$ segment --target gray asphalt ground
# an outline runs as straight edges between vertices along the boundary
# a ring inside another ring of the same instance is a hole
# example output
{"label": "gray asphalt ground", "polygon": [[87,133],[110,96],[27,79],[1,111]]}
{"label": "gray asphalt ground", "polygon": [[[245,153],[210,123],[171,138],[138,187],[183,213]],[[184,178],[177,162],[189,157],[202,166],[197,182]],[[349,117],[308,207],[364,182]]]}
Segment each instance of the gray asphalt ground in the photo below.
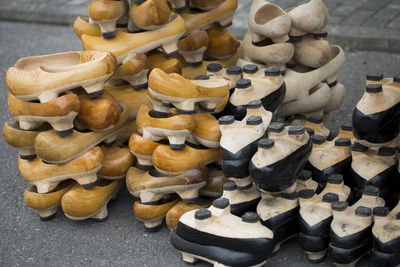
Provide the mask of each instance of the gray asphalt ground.
{"label": "gray asphalt ground", "polygon": [[[1,164],[0,185],[0,266],[115,266],[185,266],[180,255],[170,244],[168,240],[169,231],[165,228],[157,233],[146,233],[141,222],[134,218],[132,207],[134,199],[124,189],[116,202],[109,205],[109,216],[106,222],[98,223],[90,221],[75,222],[68,219],[60,212],[54,221],[40,222],[37,213],[24,205],[23,192],[28,185],[20,175],[17,166],[17,152],[0,139],[0,160]],[[2,108],[0,115],[2,124],[10,120],[7,108],[7,89],[5,85],[5,71],[20,57],[75,50],[81,50],[80,40],[75,37],[71,28],[67,27],[32,24],[1,22],[0,29],[1,83],[0,104]],[[400,71],[400,55],[374,52],[346,52],[346,62],[339,76],[339,81],[346,85],[348,92],[344,102],[339,111],[335,111],[332,126],[337,127],[340,122],[350,121],[353,107],[363,93],[366,73],[382,72],[388,77]],[[295,239],[284,244],[281,250],[267,262],[267,266],[316,266],[308,263]],[[366,257],[358,266],[373,266]],[[319,266],[333,266],[328,260]],[[196,266],[207,266],[203,262]]]}

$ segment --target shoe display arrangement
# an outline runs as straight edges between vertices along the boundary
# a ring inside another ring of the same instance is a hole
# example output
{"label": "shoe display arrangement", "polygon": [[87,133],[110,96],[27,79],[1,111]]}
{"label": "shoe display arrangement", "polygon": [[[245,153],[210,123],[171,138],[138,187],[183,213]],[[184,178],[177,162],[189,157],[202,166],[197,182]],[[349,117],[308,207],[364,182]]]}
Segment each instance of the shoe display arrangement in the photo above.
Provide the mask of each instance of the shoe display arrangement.
{"label": "shoe display arrangement", "polygon": [[91,0],[88,4],[88,17],[77,17],[72,28],[85,50],[20,58],[6,71],[5,80],[8,91],[8,110],[13,121],[4,122],[3,140],[18,151],[18,169],[28,185],[24,193],[25,204],[44,221],[54,219],[59,209],[71,220],[107,220],[109,204],[124,186],[132,196],[134,219],[143,222],[146,231],[157,232],[165,223],[170,230],[170,242],[188,264],[201,260],[219,266],[262,266],[288,240],[298,235],[299,245],[311,263],[318,263],[327,258],[337,266],[353,266],[365,255],[372,253],[372,261],[378,266],[400,266],[399,133],[400,77],[384,78],[383,74],[366,75],[365,92],[355,107],[351,123],[343,123],[338,132],[329,128],[338,118],[334,111],[342,104],[347,89],[337,80],[345,58],[343,48],[327,42],[328,11],[322,0],[309,0],[288,9],[264,0],[252,0],[247,32],[241,41],[229,29],[239,0]]}

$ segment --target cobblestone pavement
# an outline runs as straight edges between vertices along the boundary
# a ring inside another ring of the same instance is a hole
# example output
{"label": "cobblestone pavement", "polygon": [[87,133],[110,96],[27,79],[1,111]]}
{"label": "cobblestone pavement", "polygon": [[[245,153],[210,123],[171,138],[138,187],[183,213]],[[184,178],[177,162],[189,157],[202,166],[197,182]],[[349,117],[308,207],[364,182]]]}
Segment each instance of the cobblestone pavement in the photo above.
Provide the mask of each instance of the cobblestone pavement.
{"label": "cobblestone pavement", "polygon": [[[370,50],[400,53],[400,0],[323,0],[330,11],[329,28],[329,40],[333,43],[339,44],[350,49]],[[0,20],[32,22],[69,25],[73,23],[77,15],[87,15],[87,8],[88,0],[73,0],[69,1],[61,0],[16,0],[12,1],[4,0],[0,0]],[[239,0],[239,5],[234,22],[232,30],[238,37],[242,37],[247,29],[247,20],[248,14],[252,0]],[[309,0],[269,0],[280,5],[283,9],[303,3]]]}

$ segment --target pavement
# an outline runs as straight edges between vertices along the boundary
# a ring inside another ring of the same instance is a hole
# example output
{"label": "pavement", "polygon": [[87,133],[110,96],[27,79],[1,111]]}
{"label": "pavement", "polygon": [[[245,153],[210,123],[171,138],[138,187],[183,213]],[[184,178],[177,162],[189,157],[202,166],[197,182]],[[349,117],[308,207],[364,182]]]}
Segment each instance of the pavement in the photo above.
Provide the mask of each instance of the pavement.
{"label": "pavement", "polygon": [[[91,221],[71,221],[59,212],[55,220],[47,222],[40,221],[36,212],[25,206],[22,192],[29,186],[20,175],[17,165],[17,152],[0,138],[0,164],[1,168],[0,181],[0,266],[170,266],[185,266],[180,255],[170,244],[168,240],[169,232],[165,226],[159,233],[146,233],[143,224],[135,218],[132,209],[134,199],[124,188],[117,201],[108,206],[108,220],[100,223]],[[0,115],[1,125],[12,119],[7,111],[7,89],[5,85],[5,71],[21,57],[81,49],[80,40],[74,35],[71,27],[30,23],[0,22],[0,49],[1,61],[0,104],[2,108]],[[351,116],[354,106],[363,93],[366,73],[382,72],[387,76],[393,76],[400,68],[400,55],[387,53],[355,51],[346,53],[346,61],[339,75],[339,80],[347,87],[347,95],[341,108],[333,113],[332,128],[337,129],[340,124],[351,120]],[[293,239],[285,243],[276,255],[268,260],[266,266],[316,266],[307,262],[306,258],[299,246],[297,240]],[[373,266],[368,259],[364,258],[358,266]],[[332,266],[331,261],[327,260],[319,266]],[[198,263],[197,266],[209,266],[204,263]]]}
{"label": "pavement", "polygon": [[[332,43],[338,44],[344,47],[348,50],[367,50],[400,53],[400,0],[324,0],[330,14],[328,32],[328,40]],[[88,0],[72,0],[68,1],[62,0],[0,0],[0,20],[30,22],[54,24],[67,25],[72,25],[77,15],[87,16],[87,8]],[[239,5],[237,9],[233,26],[231,29],[238,37],[242,37],[247,29],[247,20],[250,7],[252,0],[239,0]],[[270,0],[285,9],[309,1],[307,0]]]}

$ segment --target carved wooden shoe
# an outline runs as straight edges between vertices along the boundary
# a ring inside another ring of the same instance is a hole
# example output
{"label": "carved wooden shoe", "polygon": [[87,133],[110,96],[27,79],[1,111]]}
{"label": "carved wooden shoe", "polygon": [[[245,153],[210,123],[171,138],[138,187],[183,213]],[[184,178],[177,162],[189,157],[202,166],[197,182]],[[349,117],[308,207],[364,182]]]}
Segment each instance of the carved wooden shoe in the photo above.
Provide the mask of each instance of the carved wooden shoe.
{"label": "carved wooden shoe", "polygon": [[[229,90],[227,82],[223,79],[193,80],[189,80],[178,74],[167,74],[159,69],[153,69],[150,74],[149,79],[149,91],[151,95],[167,103],[171,103],[182,113],[192,113],[194,110],[194,105],[198,102],[208,109],[210,110],[215,109],[217,103],[225,97]],[[184,91],[180,90],[185,87]]]}
{"label": "carved wooden shoe", "polygon": [[[107,144],[112,144],[116,139],[117,133],[124,127],[128,127],[126,123],[128,119],[128,111],[123,106],[119,122],[115,126],[103,131],[89,132],[82,132],[75,130],[70,135],[63,137],[59,137],[55,131],[48,131],[38,134],[35,140],[35,149],[39,158],[49,163],[59,164],[67,162],[82,155],[100,143],[103,142]],[[59,152],[63,150],[63,154]]]}
{"label": "carved wooden shoe", "polygon": [[104,156],[103,165],[98,173],[98,177],[104,179],[111,180],[124,179],[129,169],[134,163],[135,157],[130,153],[129,148],[123,148],[114,146],[112,147],[101,146]]}
{"label": "carved wooden shoe", "polygon": [[251,183],[244,187],[239,187],[233,182],[229,182],[224,185],[223,189],[223,193],[222,197],[227,198],[230,204],[230,212],[234,215],[241,217],[247,212],[251,211],[252,212],[256,212],[257,205],[261,199],[260,193],[257,190],[253,183]]}
{"label": "carved wooden shoe", "polygon": [[334,264],[345,264],[349,266],[354,266],[357,261],[371,250],[372,246],[372,239],[371,230],[373,222],[372,219],[372,209],[379,206],[384,206],[385,202],[382,198],[378,197],[379,189],[369,186],[365,188],[361,199],[349,208],[346,202],[332,202],[333,218],[330,229],[330,234],[331,242],[328,249],[329,257]]}
{"label": "carved wooden shoe", "polygon": [[166,0],[135,0],[131,2],[130,12],[129,12],[130,18],[134,25],[139,28],[145,30],[154,30],[159,28],[168,22],[170,18],[171,14],[171,10]]}
{"label": "carved wooden shoe", "polygon": [[108,40],[104,40],[103,38],[89,35],[82,35],[82,43],[84,50],[108,51],[116,56],[118,63],[121,63],[130,54],[134,53],[139,54],[148,52],[159,47],[163,49],[164,53],[169,57],[176,56],[178,51],[177,44],[178,40],[185,32],[185,23],[181,17],[178,16],[160,28],[155,30],[137,33],[133,33],[117,32],[115,38]]}
{"label": "carved wooden shoe", "polygon": [[137,219],[144,222],[144,226],[147,231],[152,232],[157,231],[161,229],[163,220],[169,210],[175,206],[179,202],[179,198],[173,196],[169,196],[164,198],[157,202],[144,204],[139,201],[135,201],[133,208],[134,213]]}
{"label": "carved wooden shoe", "polygon": [[196,142],[209,148],[218,148],[221,137],[221,133],[220,133],[218,120],[212,115],[205,113],[192,114],[193,121],[194,119],[195,126],[192,132],[192,135]]}
{"label": "carved wooden shoe", "polygon": [[249,174],[248,168],[251,158],[256,151],[257,144],[257,140],[263,136],[267,128],[271,118],[253,115],[252,116],[246,117],[241,121],[235,121],[234,116],[224,116],[219,119],[219,124],[222,136],[220,143],[223,158],[222,165],[223,172],[226,177],[241,178],[247,178]]}
{"label": "carved wooden shoe", "polygon": [[316,263],[322,262],[327,253],[330,239],[329,234],[330,225],[333,218],[331,206],[331,203],[335,201],[339,201],[338,195],[334,193],[316,194],[312,189],[307,189],[298,192],[299,204],[300,204],[299,219],[300,236],[299,241],[300,246],[307,255],[309,262]]}
{"label": "carved wooden shoe", "polygon": [[137,163],[138,168],[145,170],[149,170],[153,168],[152,155],[154,151],[160,144],[149,140],[144,138],[140,135],[135,133],[133,133],[129,139],[129,148],[132,154],[137,158],[138,164]]}
{"label": "carved wooden shoe", "polygon": [[185,203],[195,203],[198,199],[199,190],[206,185],[207,168],[194,169],[186,171],[181,174],[172,176],[168,176],[160,173],[154,169],[149,171],[141,170],[132,166],[128,172],[126,182],[128,190],[132,195],[139,198],[143,204],[155,202],[170,194],[175,193],[179,195]]}
{"label": "carved wooden shoe", "polygon": [[8,105],[9,111],[12,117],[19,122],[19,127],[24,130],[32,130],[41,126],[44,122],[48,122],[61,137],[72,133],[74,119],[77,116],[81,106],[78,96],[74,94],[68,94],[57,98],[49,102],[45,103],[25,102],[8,93]]}
{"label": "carved wooden shoe", "polygon": [[213,198],[217,198],[221,196],[223,192],[223,188],[225,183],[229,180],[225,177],[220,166],[216,167],[210,166],[208,168],[208,172],[206,181],[206,185],[201,189],[200,190],[200,195]]}
{"label": "carved wooden shoe", "polygon": [[288,32],[290,31],[292,22],[290,16],[277,5],[273,3],[269,3],[268,1],[258,0],[254,0],[251,5],[248,22],[249,28],[252,33],[252,42],[255,43],[262,41],[267,38],[271,38],[274,43],[282,43],[289,40]]}
{"label": "carved wooden shoe", "polygon": [[209,28],[212,24],[217,24],[222,27],[229,27],[232,23],[234,13],[238,5],[238,0],[226,0],[216,8],[209,11],[201,12],[184,12],[180,13],[186,24],[187,32],[190,32],[197,29],[204,29]]}
{"label": "carved wooden shoe", "polygon": [[380,194],[385,200],[389,200],[397,191],[396,187],[397,181],[399,178],[397,170],[396,148],[387,147],[383,147],[379,149],[365,147],[357,143],[352,146],[352,160],[350,172],[351,182],[356,189],[361,190],[366,186],[370,185],[379,188]]}
{"label": "carved wooden shoe", "polygon": [[167,73],[176,73],[181,74],[182,72],[182,65],[181,61],[177,58],[169,58],[165,57],[165,55],[161,53],[156,53],[148,56],[149,67],[150,71],[156,68],[158,68],[162,70]]}
{"label": "carved wooden shoe", "polygon": [[302,38],[301,41],[294,43],[294,60],[298,63],[304,66],[312,68],[318,68],[324,65],[330,61],[331,57],[331,51],[329,43],[325,40],[321,39],[316,39],[311,35],[307,35]]}
{"label": "carved wooden shoe", "polygon": [[341,201],[345,201],[349,203],[350,204],[352,204],[354,199],[353,194],[349,186],[344,185],[344,179],[342,174],[339,174],[335,173],[330,175],[329,174],[325,188],[318,194],[323,195],[327,193],[335,193],[338,197],[340,202]]}
{"label": "carved wooden shoe", "polygon": [[118,122],[120,118],[121,112],[121,108],[117,100],[111,95],[106,92],[102,95],[94,99],[90,99],[87,94],[83,94],[79,95],[79,100],[81,108],[77,117],[78,122],[87,129],[94,131],[101,131],[106,130],[115,126]]}
{"label": "carved wooden shoe", "polygon": [[203,59],[203,55],[209,45],[209,38],[206,32],[202,30],[194,30],[187,36],[179,40],[178,44],[179,54],[183,56],[186,62],[191,65],[196,66],[201,65]]}
{"label": "carved wooden shoe", "polygon": [[190,4],[195,7],[202,10],[207,11],[212,10],[216,8],[222,3],[225,1],[223,0],[190,0]]}
{"label": "carved wooden shoe", "polygon": [[288,130],[288,134],[283,134],[279,137],[273,137],[273,139],[260,139],[258,142],[258,151],[255,153],[250,162],[249,169],[250,175],[260,189],[270,192],[279,192],[288,188],[294,183],[302,171],[307,159],[311,153],[311,141],[303,126],[291,126]]}
{"label": "carved wooden shoe", "polygon": [[167,114],[165,115],[158,112],[154,112],[147,105],[143,104],[139,110],[136,121],[139,130],[143,132],[143,137],[151,141],[158,141],[163,139],[168,138],[171,148],[177,150],[185,148],[185,141],[188,136],[195,128],[195,121],[191,115],[179,114],[176,115],[172,114]]}
{"label": "carved wooden shoe", "polygon": [[312,179],[312,174],[311,172],[307,170],[303,170],[297,179],[296,184],[296,191],[298,192],[302,190],[305,190],[310,189],[315,192],[316,191],[318,187],[318,183]]}
{"label": "carved wooden shoe", "polygon": [[[230,97],[228,109],[234,115],[236,119],[242,119],[245,115],[246,105],[254,100],[261,100],[264,109],[273,112],[277,109],[282,102],[284,97],[286,88],[278,68],[269,68],[265,70],[265,77],[248,79],[241,79],[237,81],[235,90]],[[243,69],[247,71],[246,67],[250,67],[247,64]]]}
{"label": "carved wooden shoe", "polygon": [[397,123],[400,116],[398,109],[400,105],[400,96],[399,92],[400,84],[400,77],[395,77],[387,82],[384,78],[382,84],[377,83],[373,84],[367,84],[366,90],[364,94],[357,104],[353,114],[353,128],[354,136],[358,139],[361,144],[368,146],[383,146],[397,137],[400,131]]}
{"label": "carved wooden shoe", "polygon": [[100,148],[96,147],[79,157],[73,160],[63,164],[48,164],[37,158],[30,160],[24,160],[19,157],[18,160],[18,166],[22,176],[31,184],[36,186],[38,193],[45,193],[50,191],[57,187],[58,184],[63,181],[69,179],[75,179],[79,184],[89,186],[98,180],[97,179],[96,173],[101,169],[103,160],[103,154]]}
{"label": "carved wooden shoe", "polygon": [[128,112],[128,116],[130,120],[135,120],[139,109],[142,104],[150,105],[151,107],[151,103],[147,96],[147,90],[143,89],[139,90],[135,90],[131,85],[123,85],[121,86],[104,86],[104,90],[115,98],[118,102],[123,102]]}
{"label": "carved wooden shoe", "polygon": [[[237,66],[230,66],[226,68],[223,68],[222,65],[213,63],[215,64],[209,64],[210,66],[211,67],[207,66],[207,73],[206,73],[210,78],[217,77],[221,77],[225,79],[229,84],[229,88],[231,94],[234,90],[236,86],[236,82],[240,79],[243,78],[242,75],[243,72],[241,67]],[[228,99],[229,101],[229,97],[228,95]]]}
{"label": "carved wooden shoe", "polygon": [[220,60],[224,60],[230,58],[236,53],[240,46],[240,43],[235,37],[229,30],[218,27],[213,27],[206,30],[209,38],[209,44],[205,54],[207,57]]}
{"label": "carved wooden shoe", "polygon": [[129,6],[128,1],[124,0],[117,1],[103,0],[94,0],[96,1],[91,1],[88,7],[88,12],[89,16],[92,20],[92,21],[100,26],[103,38],[109,39],[114,37],[116,29],[117,21],[128,12]]}
{"label": "carved wooden shoe", "polygon": [[400,235],[399,228],[400,230],[400,207],[399,202],[396,207],[391,211],[389,213],[389,209],[385,207],[378,207],[374,208],[373,212],[374,220],[374,225],[372,229],[373,238],[373,242],[372,259],[376,266],[387,266],[392,267],[400,265],[400,253],[399,249]]}
{"label": "carved wooden shoe", "polygon": [[115,57],[106,52],[86,51],[78,51],[76,52],[68,52],[41,56],[27,57],[19,59],[14,66],[9,68],[6,73],[6,84],[11,94],[24,101],[38,100],[42,103],[56,99],[58,95],[72,89],[82,86],[92,99],[102,94],[104,82],[111,77],[116,67]]}
{"label": "carved wooden shoe", "polygon": [[109,201],[116,198],[120,189],[123,186],[124,180],[101,180],[96,186],[90,189],[86,189],[82,186],[77,184],[68,191],[62,198],[61,204],[63,212],[69,219],[76,220],[81,220],[92,219],[98,221],[102,221],[106,220],[108,214],[107,207]]}
{"label": "carved wooden shoe", "polygon": [[[81,36],[85,34],[93,36],[101,37],[102,36],[101,27],[95,24],[91,24],[88,17],[78,16],[75,20],[73,25],[73,29],[76,36],[81,40]],[[120,28],[118,24],[117,25],[116,31],[128,32],[127,31],[126,25],[125,27],[121,27]]]}
{"label": "carved wooden shoe", "polygon": [[39,128],[31,130],[22,130],[19,126],[18,122],[11,121],[4,124],[2,132],[4,140],[6,143],[18,150],[21,159],[28,160],[34,159],[36,156],[36,152],[34,148],[34,142],[36,137],[39,133],[43,131],[47,131],[51,129],[51,126],[45,125]]}
{"label": "carved wooden shoe", "polygon": [[125,80],[137,90],[140,89],[144,89],[148,87],[147,75],[149,70],[149,66],[147,57],[143,54],[133,54],[128,56],[123,60],[121,65],[117,67],[116,71],[111,79],[112,81],[119,80]]}
{"label": "carved wooden shoe", "polygon": [[46,221],[54,219],[58,209],[61,203],[62,196],[76,183],[71,180],[67,180],[62,182],[55,188],[51,191],[47,193],[41,194],[37,192],[37,188],[33,185],[28,188],[24,190],[24,199],[27,206],[37,211],[41,220]]}
{"label": "carved wooden shoe", "polygon": [[213,149],[195,148],[188,145],[184,149],[180,150],[173,150],[168,146],[158,146],[154,151],[152,157],[153,162],[156,169],[162,173],[169,175],[177,175],[191,169],[196,169],[206,165],[213,162],[221,159],[221,149]]}
{"label": "carved wooden shoe", "polygon": [[315,135],[319,135],[323,136],[328,140],[332,140],[333,138],[330,131],[326,126],[324,123],[324,117],[320,115],[312,115],[308,117],[306,123],[305,121],[304,127],[308,128],[313,130]]}
{"label": "carved wooden shoe", "polygon": [[225,198],[221,198],[214,201],[212,206],[207,209],[200,209],[187,212],[181,216],[178,224],[171,233],[170,238],[171,244],[177,249],[182,252],[183,260],[188,263],[193,263],[200,259],[216,266],[260,266],[264,264],[267,258],[272,255],[273,245],[272,239],[273,233],[261,224],[256,213],[252,212],[246,213],[240,218],[230,213],[229,201]]}
{"label": "carved wooden shoe", "polygon": [[259,216],[262,224],[270,229],[274,234],[273,240],[274,244],[274,253],[280,249],[280,245],[285,241],[295,236],[299,233],[298,222],[298,218],[299,206],[296,192],[291,193],[281,193],[276,195],[266,194],[262,194],[262,198],[257,207],[257,213]]}
{"label": "carved wooden shoe", "polygon": [[293,40],[297,40],[299,37],[303,36],[308,33],[313,33],[316,38],[325,37],[327,34],[328,14],[328,10],[322,0],[310,0],[309,2],[286,10],[292,21],[292,26],[291,30],[289,34]]}
{"label": "carved wooden shoe", "polygon": [[212,201],[208,199],[202,199],[195,203],[186,203],[182,201],[180,201],[172,208],[168,211],[165,218],[167,227],[171,230],[176,226],[179,222],[180,217],[185,213],[192,210],[196,210],[202,208],[208,208],[212,203]]}
{"label": "carved wooden shoe", "polygon": [[319,191],[323,189],[328,179],[329,175],[334,174],[340,174],[345,175],[349,172],[352,159],[351,154],[351,143],[350,139],[346,138],[342,138],[331,141],[326,141],[324,136],[316,135],[311,136],[311,140],[313,144],[312,151],[305,168],[311,171],[313,179],[319,183]]}
{"label": "carved wooden shoe", "polygon": [[245,35],[243,41],[242,40],[243,48],[244,58],[251,61],[260,62],[270,67],[278,67],[283,73],[286,69],[286,65],[292,58],[294,54],[294,45],[290,43],[281,43],[275,44],[272,42],[264,42],[257,45],[252,44],[252,36],[249,30]]}

